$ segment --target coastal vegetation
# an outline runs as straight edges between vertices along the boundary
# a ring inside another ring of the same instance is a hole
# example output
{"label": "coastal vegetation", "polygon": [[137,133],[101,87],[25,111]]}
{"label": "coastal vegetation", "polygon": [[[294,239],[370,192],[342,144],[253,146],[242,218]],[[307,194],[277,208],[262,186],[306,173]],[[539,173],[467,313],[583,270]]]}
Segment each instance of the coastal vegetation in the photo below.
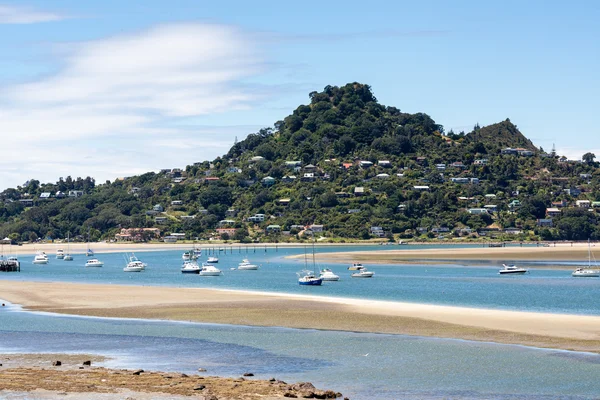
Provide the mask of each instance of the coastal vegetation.
{"label": "coastal vegetation", "polygon": [[43,183],[33,179],[16,188],[9,188],[0,193],[0,237],[7,237],[16,242],[66,238],[68,233],[75,240],[124,240],[145,241],[169,238],[234,240],[242,242],[303,240],[305,228],[330,241],[366,240],[374,238],[389,240],[600,240],[600,227],[597,221],[600,208],[600,169],[593,153],[584,154],[581,161],[573,161],[536,147],[509,119],[484,127],[476,124],[471,132],[447,132],[426,113],[411,114],[379,103],[368,85],[351,83],[341,87],[328,86],[321,92],[311,92],[309,105],[301,105],[288,116],[234,144],[228,153],[215,159],[98,184],[93,178],[66,178],[54,183]]}

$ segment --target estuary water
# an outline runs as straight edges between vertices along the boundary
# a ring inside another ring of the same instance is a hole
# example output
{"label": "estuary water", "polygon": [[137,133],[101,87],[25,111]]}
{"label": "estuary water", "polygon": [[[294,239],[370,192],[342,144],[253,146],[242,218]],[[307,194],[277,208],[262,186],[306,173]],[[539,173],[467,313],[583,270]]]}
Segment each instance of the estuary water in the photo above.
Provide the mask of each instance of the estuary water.
{"label": "estuary water", "polygon": [[[289,382],[309,381],[320,387],[334,389],[353,399],[591,399],[600,396],[600,355],[499,344],[409,336],[157,321],[79,317],[27,312],[11,304],[0,309],[0,352],[47,352],[100,354],[111,357],[104,366],[195,373],[199,367],[206,368],[209,375],[238,376],[251,371],[259,378],[275,377]],[[124,259],[123,254],[97,254],[105,264],[103,268],[84,268],[86,257],[77,254],[73,263],[50,258],[50,265],[30,265],[31,258],[21,257],[22,273],[2,273],[0,279],[127,284],[151,286],[204,287],[427,303],[516,310],[599,315],[600,305],[596,300],[600,279],[573,279],[568,271],[536,269],[524,276],[500,276],[497,272],[501,265],[483,262],[468,266],[407,264],[399,266],[364,264],[376,273],[373,279],[352,279],[344,264],[316,264],[317,269],[328,267],[341,276],[340,282],[326,282],[322,287],[300,287],[295,272],[306,267],[312,268],[312,247],[306,249],[250,250],[235,248],[217,254],[224,276],[214,278],[180,274],[181,251],[142,252],[137,255],[150,266],[143,273],[123,273]],[[261,266],[257,271],[231,271],[244,257]],[[316,252],[350,250],[329,247],[317,248]],[[283,258],[293,254],[303,255],[298,259]]]}

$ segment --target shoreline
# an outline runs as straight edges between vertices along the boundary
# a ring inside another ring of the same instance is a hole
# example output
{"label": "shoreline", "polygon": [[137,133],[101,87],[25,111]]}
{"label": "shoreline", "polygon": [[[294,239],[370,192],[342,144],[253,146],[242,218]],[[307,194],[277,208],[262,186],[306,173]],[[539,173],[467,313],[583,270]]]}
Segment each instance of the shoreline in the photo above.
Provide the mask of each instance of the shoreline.
{"label": "shoreline", "polygon": [[[342,398],[342,394],[329,390],[319,390],[307,382],[291,384],[272,378],[268,380],[249,377],[218,377],[205,374],[194,374],[109,368],[103,367],[101,363],[107,359],[98,355],[50,353],[12,353],[0,354],[0,397],[27,398],[31,395],[46,399],[80,399],[83,395],[87,399],[128,399],[149,400],[159,398],[168,398],[174,400],[181,400],[199,396],[204,399],[224,398],[233,400],[252,399],[272,400],[287,397],[312,397],[309,393],[317,394],[323,398]],[[61,365],[55,365],[58,360]]]}
{"label": "shoreline", "polygon": [[[372,264],[400,264],[408,262],[433,262],[452,263],[458,261],[529,261],[533,260],[546,261],[588,261],[588,242],[569,243],[555,243],[548,247],[538,246],[534,243],[527,244],[523,247],[519,247],[515,244],[504,247],[488,247],[482,243],[410,243],[418,248],[407,248],[401,245],[381,246],[376,243],[318,243],[316,247],[353,247],[358,246],[373,247],[373,250],[346,251],[331,253],[316,253],[317,260],[340,263],[365,262]],[[81,255],[90,247],[95,253],[141,252],[162,251],[187,251],[194,247],[205,250],[213,249],[260,248],[302,248],[307,245],[303,243],[262,243],[258,244],[220,243],[213,244],[201,243],[115,243],[99,242],[97,243],[69,243],[69,252],[74,255]],[[2,245],[0,255],[32,256],[41,251],[52,257],[57,249],[67,250],[66,243],[45,243],[41,244],[26,244],[21,246],[9,245]],[[600,246],[593,244],[590,248],[594,260],[600,260]],[[455,247],[467,244],[471,247]],[[434,248],[426,248],[429,246],[443,246]],[[303,257],[300,255],[287,257]]]}
{"label": "shoreline", "polygon": [[372,300],[295,295],[214,289],[134,286],[47,282],[0,281],[0,291],[2,299],[22,306],[24,310],[86,316],[214,323],[237,325],[264,326],[396,334],[471,340],[600,353],[600,316],[539,313]]}

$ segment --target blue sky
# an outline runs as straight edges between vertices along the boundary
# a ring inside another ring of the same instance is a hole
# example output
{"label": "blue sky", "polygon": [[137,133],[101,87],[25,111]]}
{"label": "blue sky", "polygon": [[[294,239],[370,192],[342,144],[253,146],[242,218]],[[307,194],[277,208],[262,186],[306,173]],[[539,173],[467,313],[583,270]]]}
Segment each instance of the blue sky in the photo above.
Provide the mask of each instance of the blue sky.
{"label": "blue sky", "polygon": [[369,84],[380,102],[410,112],[425,112],[448,129],[469,131],[476,122],[483,126],[509,118],[537,145],[549,151],[554,143],[558,152],[574,159],[591,150],[600,157],[600,129],[594,117],[600,108],[598,67],[600,59],[600,1],[492,1],[299,1],[235,1],[203,2],[183,0],[162,1],[62,0],[0,2],[0,130],[2,147],[0,189],[17,186],[31,178],[52,182],[63,176],[93,176],[99,181],[193,163],[225,154],[234,141],[286,117],[295,107],[308,102],[308,92],[355,81]]}

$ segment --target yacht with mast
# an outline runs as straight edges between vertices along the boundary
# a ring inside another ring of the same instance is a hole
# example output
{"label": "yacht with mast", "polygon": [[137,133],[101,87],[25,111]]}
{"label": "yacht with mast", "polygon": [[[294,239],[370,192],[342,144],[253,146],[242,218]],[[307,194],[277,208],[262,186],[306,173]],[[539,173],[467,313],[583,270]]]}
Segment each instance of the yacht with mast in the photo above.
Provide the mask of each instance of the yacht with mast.
{"label": "yacht with mast", "polygon": [[[591,250],[591,244],[588,238],[588,266],[575,269],[572,273],[572,277],[600,277],[600,270],[592,268],[592,258],[593,256]],[[594,256],[594,265],[596,265],[596,261]]]}
{"label": "yacht with mast", "polygon": [[312,255],[313,269],[308,271],[307,267],[306,250],[305,253],[305,269],[297,273],[298,277],[298,281],[299,285],[321,286],[323,280],[321,276],[317,276],[316,271],[315,253],[314,232],[313,234],[313,240]]}

